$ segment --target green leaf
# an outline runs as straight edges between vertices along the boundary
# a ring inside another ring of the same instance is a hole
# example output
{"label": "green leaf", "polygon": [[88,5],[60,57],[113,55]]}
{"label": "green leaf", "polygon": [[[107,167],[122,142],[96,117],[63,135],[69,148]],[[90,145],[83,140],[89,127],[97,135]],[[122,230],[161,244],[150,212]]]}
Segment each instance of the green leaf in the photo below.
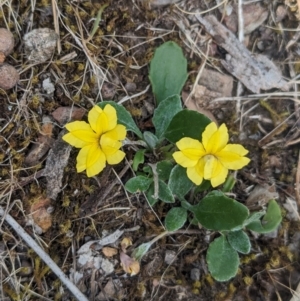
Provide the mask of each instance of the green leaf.
{"label": "green leaf", "polygon": [[201,200],[199,204],[195,205],[193,211],[195,216],[202,225],[206,228],[212,230],[220,231],[231,230],[243,224],[249,214],[247,207],[236,201],[226,196],[220,191],[212,191],[205,197]]}
{"label": "green leaf", "polygon": [[278,227],[281,222],[282,218],[281,211],[279,206],[275,200],[270,200],[268,206],[267,211],[262,220],[262,221],[258,220],[254,221],[247,225],[247,229],[260,233],[268,233],[273,231]]}
{"label": "green leaf", "polygon": [[239,257],[237,252],[233,249],[224,236],[221,236],[214,240],[210,245],[208,249],[206,259],[208,264],[208,268],[213,278],[214,278],[218,281],[226,281],[233,277],[237,274],[239,263]]}
{"label": "green leaf", "polygon": [[162,138],[164,133],[169,125],[172,119],[176,114],[177,113],[182,110],[181,100],[179,95],[173,95],[161,101],[156,109],[155,108],[154,114],[152,120],[156,130],[156,135],[159,139]]}
{"label": "green leaf", "polygon": [[[186,210],[193,211],[193,205],[192,205],[187,201],[185,199],[181,199],[180,201],[181,207],[185,208]],[[198,220],[197,223],[198,225]]]}
{"label": "green leaf", "polygon": [[171,171],[173,167],[173,164],[168,160],[164,160],[157,163],[157,169],[156,169],[160,180],[164,181],[168,179],[169,179]]}
{"label": "green leaf", "polygon": [[144,139],[147,144],[150,148],[150,149],[154,149],[156,146],[158,142],[158,138],[152,133],[148,131],[145,131],[143,135],[144,137]]}
{"label": "green leaf", "polygon": [[96,104],[102,109],[108,104],[109,104],[113,106],[116,109],[117,113],[118,123],[124,125],[128,131],[131,131],[135,133],[139,138],[143,139],[143,135],[137,126],[129,112],[122,106],[118,104],[113,101],[104,101]]}
{"label": "green leaf", "polygon": [[148,201],[150,205],[151,206],[153,207],[158,201],[159,199],[158,198],[156,199],[153,197],[154,193],[154,183],[151,183],[150,187],[149,188],[145,193]]}
{"label": "green leaf", "polygon": [[170,41],[163,44],[156,49],[153,59],[151,60],[149,77],[156,100],[158,104],[165,99],[175,94],[180,94],[181,91],[188,76],[187,71],[187,61],[183,54],[182,50],[175,42]]}
{"label": "green leaf", "polygon": [[138,176],[128,180],[125,185],[126,190],[130,192],[130,193],[134,193],[140,191],[146,191],[149,187],[153,180],[152,178],[147,178],[143,176]]}
{"label": "green leaf", "polygon": [[158,195],[160,200],[166,203],[174,203],[175,201],[174,197],[171,191],[167,185],[167,184],[162,181],[163,180],[159,180],[159,190]]}
{"label": "green leaf", "polygon": [[172,170],[170,175],[170,179],[169,180],[168,185],[170,189],[174,195],[180,197],[184,197],[190,190],[193,186],[194,185],[187,176],[186,171],[186,169],[178,165],[176,165]]}
{"label": "green leaf", "polygon": [[167,129],[164,135],[170,142],[174,143],[178,142],[181,138],[185,137],[189,137],[201,141],[202,139],[202,133],[207,125],[211,123],[211,120],[204,115],[197,112],[185,109],[179,112],[174,116]]}
{"label": "green leaf", "polygon": [[250,215],[245,221],[243,225],[244,227],[253,222],[258,221],[259,221],[261,217],[265,215],[266,212],[265,211],[261,211],[259,212],[255,212],[250,214]]}
{"label": "green leaf", "polygon": [[155,199],[154,194],[155,194],[154,183],[151,184],[147,192],[146,191],[146,195],[151,206],[153,206],[158,200],[159,199],[160,200],[166,203],[174,203],[175,201],[175,200],[171,191],[167,185],[161,180],[159,180],[158,183],[159,184],[158,191],[158,199],[157,199]]}
{"label": "green leaf", "polygon": [[134,260],[140,261],[143,256],[147,253],[152,244],[151,242],[147,242],[149,243],[144,243],[139,246],[133,250],[133,251],[131,255]]}
{"label": "green leaf", "polygon": [[137,171],[139,165],[143,163],[144,163],[144,155],[146,150],[144,149],[140,150],[138,150],[135,154],[132,165],[133,170],[136,171]]}
{"label": "green leaf", "polygon": [[165,226],[168,231],[175,231],[181,228],[185,223],[187,219],[187,212],[184,208],[180,207],[172,207],[174,208],[170,209],[166,216],[165,221]]}
{"label": "green leaf", "polygon": [[251,244],[248,236],[244,231],[240,230],[239,231],[229,232],[227,237],[230,244],[232,248],[239,252],[243,254],[247,254],[249,253],[251,248]]}

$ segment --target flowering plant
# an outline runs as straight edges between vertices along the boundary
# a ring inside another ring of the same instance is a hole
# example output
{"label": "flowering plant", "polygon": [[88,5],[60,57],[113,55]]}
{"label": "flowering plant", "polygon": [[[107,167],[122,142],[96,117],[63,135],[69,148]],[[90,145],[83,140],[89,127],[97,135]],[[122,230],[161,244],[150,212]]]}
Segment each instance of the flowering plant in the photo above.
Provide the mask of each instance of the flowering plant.
{"label": "flowering plant", "polygon": [[[138,261],[158,239],[179,229],[189,220],[190,223],[199,224],[206,229],[219,232],[220,236],[211,243],[207,251],[208,268],[214,278],[220,281],[228,280],[236,274],[239,266],[239,253],[248,254],[251,247],[249,238],[245,230],[249,229],[261,233],[271,232],[281,223],[281,211],[275,200],[270,200],[266,210],[250,213],[246,206],[226,195],[233,187],[235,181],[228,171],[241,169],[249,163],[248,152],[242,145],[229,143],[229,135],[225,123],[219,127],[207,117],[197,112],[184,109],[179,95],[187,77],[187,62],[180,47],[173,42],[166,42],[157,49],[150,65],[150,80],[157,104],[152,120],[155,131],[142,133],[124,107],[112,101],[101,102],[90,111],[88,117],[89,124],[82,121],[76,121],[65,125],[69,133],[62,138],[72,145],[81,149],[77,158],[77,172],[86,171],[88,176],[93,176],[102,171],[106,164],[118,164],[126,154],[120,150],[122,139],[128,144],[131,142],[126,137],[126,130],[135,133],[140,140],[133,143],[142,147],[135,154],[132,167],[136,175],[125,184],[125,188],[131,193],[143,193],[152,207],[159,201],[167,203],[166,207],[170,208],[165,217],[165,231],[149,242],[141,245],[134,250],[133,256]],[[149,154],[156,158],[156,162],[146,162]],[[186,197],[192,189],[194,198],[188,202]]]}

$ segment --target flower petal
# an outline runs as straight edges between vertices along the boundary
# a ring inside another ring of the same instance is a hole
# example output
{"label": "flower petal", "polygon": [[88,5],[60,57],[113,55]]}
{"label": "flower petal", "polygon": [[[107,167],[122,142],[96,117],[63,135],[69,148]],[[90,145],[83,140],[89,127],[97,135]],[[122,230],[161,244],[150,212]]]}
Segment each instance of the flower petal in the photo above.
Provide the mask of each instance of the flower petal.
{"label": "flower petal", "polygon": [[184,138],[183,138],[176,143],[176,145],[178,148],[185,156],[191,160],[199,160],[204,154],[205,156],[205,151],[201,142],[195,139],[189,138],[190,137],[186,137]]}
{"label": "flower petal", "polygon": [[212,123],[208,125],[203,133],[202,138],[203,144],[207,153],[214,154],[224,148],[228,142],[229,137],[227,128],[225,124],[222,124],[218,129],[215,123]]}
{"label": "flower petal", "polygon": [[94,176],[101,172],[104,168],[106,164],[106,160],[105,156],[98,145],[96,144],[92,144],[94,145],[89,145],[81,149],[77,157],[77,162],[76,169],[77,167],[77,172],[81,172],[85,170],[87,170],[87,176],[90,177]]}
{"label": "flower petal", "polygon": [[78,148],[81,148],[89,144],[94,143],[98,140],[98,136],[94,133],[90,125],[83,121],[74,121],[76,122],[67,123],[65,127],[70,131],[62,137],[62,139],[71,145]]}
{"label": "flower petal", "polygon": [[117,124],[117,114],[115,108],[108,104],[104,107],[103,111],[99,106],[94,106],[90,111],[88,115],[88,119],[91,126],[94,131],[99,135],[108,131],[112,130]]}
{"label": "flower petal", "polygon": [[229,144],[219,152],[215,154],[218,159],[222,162],[223,166],[227,168],[227,169],[236,170],[240,169],[247,165],[250,161],[250,159],[246,157],[244,157],[248,152],[242,145],[236,144]]}
{"label": "flower petal", "polygon": [[176,163],[180,165],[185,168],[189,167],[193,167],[197,164],[198,160],[198,159],[191,160],[191,159],[183,154],[183,152],[179,151],[177,151],[173,153],[173,157]]}
{"label": "flower petal", "polygon": [[126,127],[122,125],[118,124],[117,123],[116,127],[102,135],[104,136],[114,140],[124,140],[126,136]]}
{"label": "flower petal", "polygon": [[108,164],[112,165],[120,163],[124,158],[125,157],[125,153],[123,152],[124,151],[118,150],[112,155],[106,155],[106,159],[108,163]]}
{"label": "flower petal", "polygon": [[111,156],[113,155],[119,150],[122,145],[122,144],[120,141],[116,140],[110,138],[105,136],[106,135],[102,135],[100,140],[100,144],[101,148],[107,158],[107,156]]}
{"label": "flower petal", "polygon": [[188,177],[194,184],[199,185],[202,183],[203,179],[203,173],[197,164],[196,166],[192,167],[188,167],[187,170],[187,175]]}
{"label": "flower petal", "polygon": [[108,121],[107,127],[105,129],[104,127],[104,132],[110,131],[111,130],[115,128],[117,124],[117,113],[115,108],[109,104],[107,104],[104,108],[103,110],[107,117]]}
{"label": "flower petal", "polygon": [[[103,111],[100,107],[96,105],[89,111],[88,116],[88,120],[91,127],[98,135],[101,135],[103,132],[103,124],[107,122],[105,118],[100,118],[101,115],[103,115]],[[102,120],[103,119],[105,120]]]}
{"label": "flower petal", "polygon": [[223,166],[222,165],[222,169],[219,169],[219,173],[215,176],[210,179],[211,185],[214,187],[218,186],[224,183],[226,180],[228,173],[228,169]]}
{"label": "flower petal", "polygon": [[228,174],[228,169],[224,167],[220,161],[215,157],[212,155],[208,155],[203,158],[204,163],[205,161],[204,172],[204,179],[209,180],[210,180],[213,187],[215,187],[225,182],[227,174]]}
{"label": "flower petal", "polygon": [[94,176],[98,174],[105,168],[106,164],[106,159],[105,155],[98,144],[92,144],[90,148],[86,158],[86,166],[87,176],[90,177]]}

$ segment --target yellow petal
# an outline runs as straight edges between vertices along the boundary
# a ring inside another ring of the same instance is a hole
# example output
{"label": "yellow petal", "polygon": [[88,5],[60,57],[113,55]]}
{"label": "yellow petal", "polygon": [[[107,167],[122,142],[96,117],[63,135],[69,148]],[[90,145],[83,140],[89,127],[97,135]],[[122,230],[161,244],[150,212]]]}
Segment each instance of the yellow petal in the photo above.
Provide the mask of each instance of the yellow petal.
{"label": "yellow petal", "polygon": [[204,169],[204,179],[210,180],[213,187],[215,187],[225,182],[227,174],[228,174],[228,169],[224,167],[220,161],[212,155],[208,155],[204,157],[203,162],[205,162]]}
{"label": "yellow petal", "polygon": [[86,163],[87,155],[91,146],[92,145],[90,145],[83,147],[79,152],[77,158],[76,157],[77,161],[76,168],[78,173],[82,172],[82,171],[86,170]]}
{"label": "yellow petal", "polygon": [[206,155],[204,158],[205,163],[204,170],[204,177],[206,180],[210,180],[211,178],[217,174],[219,166],[219,161],[212,155]]}
{"label": "yellow petal", "polygon": [[217,131],[217,125],[213,122],[212,122],[208,125],[207,125],[203,133],[202,134],[202,143],[206,151],[208,149],[209,141],[214,133]]}
{"label": "yellow petal", "polygon": [[99,145],[95,143],[95,144],[90,145],[85,147],[81,149],[77,157],[77,172],[80,172],[86,169],[88,178],[96,175],[102,171],[106,165],[106,159],[104,154],[101,150]]}
{"label": "yellow petal", "polygon": [[62,137],[62,139],[71,145],[78,148],[81,148],[89,144],[94,143],[98,138],[98,137],[87,123],[83,121],[76,121],[67,124],[66,127],[70,132],[66,134]]}
{"label": "yellow petal", "polygon": [[99,106],[94,106],[90,111],[88,115],[88,119],[91,126],[94,131],[99,135],[108,131],[112,130],[117,124],[117,116],[115,108],[108,104],[104,107],[103,111]]}
{"label": "yellow petal", "polygon": [[[100,116],[103,115],[103,111],[100,107],[96,105],[89,111],[88,116],[88,120],[91,127],[99,136],[103,133],[103,124],[100,122],[101,120]],[[104,122],[106,122],[105,120]],[[103,120],[102,121],[103,123]]]}
{"label": "yellow petal", "polygon": [[187,175],[188,177],[194,184],[199,185],[202,183],[203,179],[203,173],[201,173],[200,174],[199,169],[197,165],[193,167],[188,167],[187,170]]}
{"label": "yellow petal", "polygon": [[104,153],[106,157],[114,154],[119,150],[122,145],[122,144],[120,141],[116,140],[110,138],[105,135],[102,135],[100,140],[100,144],[101,148]]}
{"label": "yellow petal", "polygon": [[94,176],[98,174],[105,168],[106,164],[106,159],[105,155],[98,144],[93,144],[90,149],[88,153],[87,160],[87,169],[86,167],[87,172],[87,176],[90,177]]}
{"label": "yellow petal", "polygon": [[228,144],[224,149],[217,153],[216,152],[216,156],[222,163],[227,169],[236,170],[240,169],[247,165],[250,161],[250,159],[246,157],[244,157],[248,152],[242,145],[236,144]]}
{"label": "yellow petal", "polygon": [[183,152],[179,151],[173,153],[173,157],[176,163],[182,166],[183,167],[187,168],[188,167],[193,167],[197,164],[198,160],[198,159],[191,160],[191,159],[183,154]]}
{"label": "yellow petal", "polygon": [[102,135],[104,136],[114,140],[124,140],[126,137],[126,127],[122,125],[118,124],[117,123],[116,127]]}
{"label": "yellow petal", "polygon": [[201,142],[195,139],[187,137],[180,139],[176,144],[179,150],[192,149],[194,149],[199,152],[199,156],[203,153],[205,152]]}
{"label": "yellow petal", "polygon": [[229,137],[227,128],[225,124],[222,124],[218,129],[215,124],[216,123],[210,123],[206,128],[202,136],[203,144],[207,153],[214,154],[224,148],[228,142]]}
{"label": "yellow petal", "polygon": [[218,186],[224,183],[226,179],[228,173],[228,169],[223,166],[219,171],[219,173],[215,176],[210,179],[211,185],[214,187]]}
{"label": "yellow petal", "polygon": [[104,108],[104,110],[103,110],[107,117],[108,121],[107,127],[105,129],[104,127],[104,132],[110,131],[111,130],[115,128],[117,124],[117,113],[114,107],[109,104],[107,104]]}
{"label": "yellow petal", "polygon": [[106,155],[106,159],[108,163],[108,164],[113,165],[120,163],[124,158],[125,157],[125,153],[123,151],[119,150],[117,150],[114,154],[110,155]]}

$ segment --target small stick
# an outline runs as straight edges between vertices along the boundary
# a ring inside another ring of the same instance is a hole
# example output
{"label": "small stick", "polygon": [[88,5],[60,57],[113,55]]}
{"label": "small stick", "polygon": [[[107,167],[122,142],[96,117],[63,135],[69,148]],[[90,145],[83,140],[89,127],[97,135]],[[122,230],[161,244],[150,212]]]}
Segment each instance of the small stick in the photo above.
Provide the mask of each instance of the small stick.
{"label": "small stick", "polygon": [[4,219],[16,232],[37,254],[54,273],[55,273],[62,283],[64,283],[69,290],[74,296],[78,301],[89,301],[84,294],[71,282],[63,272],[51,258],[45,252],[35,241],[32,237],[28,235],[25,231],[16,221],[12,216],[5,212],[2,206],[0,206],[0,216],[5,218]]}
{"label": "small stick", "polygon": [[299,207],[300,205],[300,152],[299,150],[299,155],[298,159],[297,170],[295,182],[295,192],[296,200],[298,204]]}

